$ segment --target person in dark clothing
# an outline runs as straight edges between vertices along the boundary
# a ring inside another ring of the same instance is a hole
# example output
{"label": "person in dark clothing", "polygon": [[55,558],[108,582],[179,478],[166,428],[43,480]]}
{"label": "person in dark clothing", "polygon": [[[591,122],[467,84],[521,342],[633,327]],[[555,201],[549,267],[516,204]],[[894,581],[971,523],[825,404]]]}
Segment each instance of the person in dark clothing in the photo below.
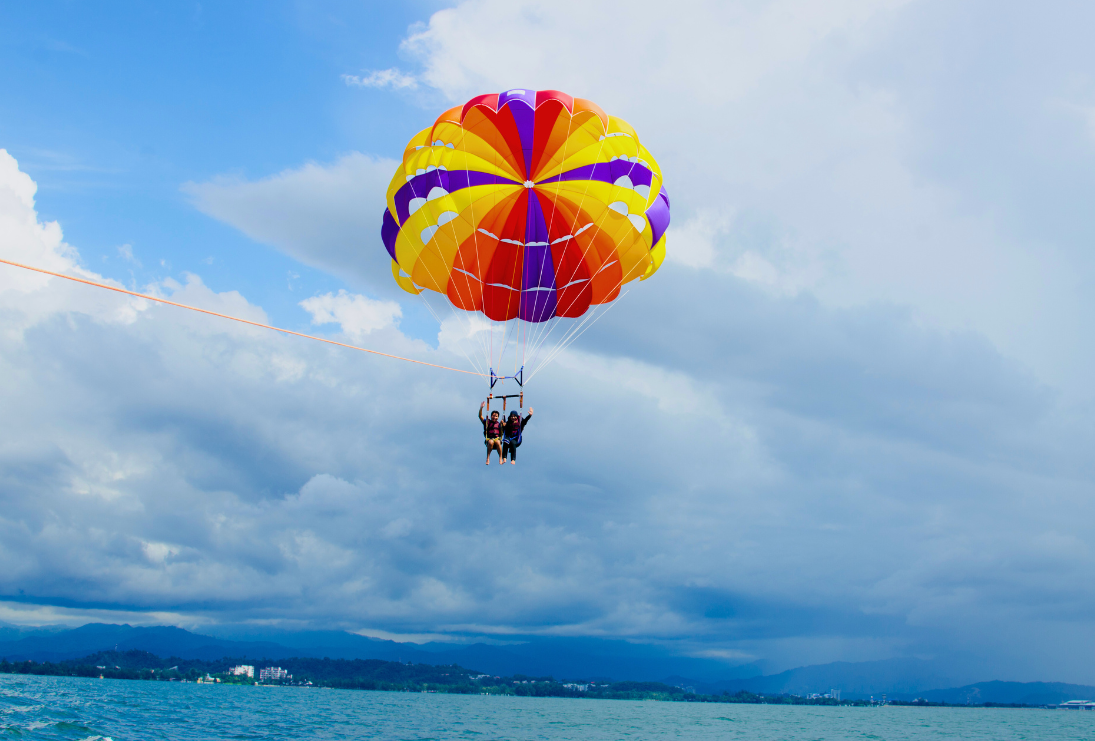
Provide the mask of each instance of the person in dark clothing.
{"label": "person in dark clothing", "polygon": [[525,426],[530,420],[534,410],[530,407],[528,415],[522,419],[517,411],[511,412],[503,428],[501,462],[505,462],[508,454],[511,464],[516,464],[516,452],[522,441],[522,433]]}
{"label": "person in dark clothing", "polygon": [[487,451],[486,458],[486,465],[490,464],[490,455],[493,450],[497,450],[499,454],[499,464],[505,463],[502,450],[502,440],[505,424],[500,418],[498,411],[492,411],[489,418],[484,417],[483,410],[486,402],[482,402],[479,411],[479,418],[483,426],[485,443]]}

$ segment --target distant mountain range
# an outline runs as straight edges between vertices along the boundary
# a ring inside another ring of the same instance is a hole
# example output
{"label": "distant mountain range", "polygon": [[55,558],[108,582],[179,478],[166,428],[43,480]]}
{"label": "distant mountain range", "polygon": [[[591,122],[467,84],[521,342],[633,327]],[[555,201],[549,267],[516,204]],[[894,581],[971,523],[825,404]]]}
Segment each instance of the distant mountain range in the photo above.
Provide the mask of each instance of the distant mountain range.
{"label": "distant mountain range", "polygon": [[175,627],[134,627],[127,625],[90,624],[71,630],[20,631],[0,628],[0,657],[12,660],[58,661],[79,658],[101,650],[144,650],[159,656],[211,660],[227,656],[257,660],[296,657],[371,659],[438,665],[457,664],[495,675],[552,676],[558,678],[598,678],[622,680],[653,680],[672,675],[688,676],[707,681],[760,674],[757,666],[734,667],[717,660],[677,656],[659,647],[597,639],[547,639],[503,647],[484,644],[455,647],[450,644],[412,644],[374,639],[339,631],[285,632],[260,635],[261,640],[232,640],[194,633]]}
{"label": "distant mountain range", "polygon": [[794,694],[825,693],[832,689],[840,689],[843,697],[854,698],[885,694],[891,697],[904,699],[908,696],[921,696],[924,691],[944,687],[953,687],[971,681],[974,677],[962,676],[941,667],[938,663],[914,658],[900,658],[866,662],[840,662],[796,668],[772,675],[743,678],[701,684],[707,693],[728,691],[732,694],[741,690],[766,694]]}
{"label": "distant mountain range", "polygon": [[974,705],[988,703],[1039,705],[1057,704],[1071,700],[1095,700],[1095,687],[1083,685],[1060,683],[1034,682],[1025,683],[1015,682],[992,681],[979,683],[951,689],[937,689],[922,693],[918,696],[930,701]]}
{"label": "distant mountain range", "polygon": [[0,657],[10,660],[59,661],[81,658],[96,652],[142,650],[164,657],[211,660],[229,657],[254,661],[304,657],[342,659],[371,659],[433,665],[454,664],[497,676],[520,674],[561,679],[597,679],[659,681],[709,694],[734,693],[742,690],[763,694],[810,694],[839,689],[846,699],[887,696],[892,699],[942,701],[954,704],[1008,703],[1053,704],[1074,699],[1095,699],[1095,687],[1060,683],[980,682],[928,660],[898,659],[858,663],[840,662],[802,667],[771,675],[762,675],[758,664],[733,666],[717,660],[677,656],[659,647],[612,640],[585,638],[551,638],[504,646],[477,644],[456,647],[440,643],[412,644],[375,639],[340,631],[269,632],[238,640],[199,634],[175,627],[134,627],[127,625],[89,624],[75,629],[53,626],[31,629],[0,625]]}

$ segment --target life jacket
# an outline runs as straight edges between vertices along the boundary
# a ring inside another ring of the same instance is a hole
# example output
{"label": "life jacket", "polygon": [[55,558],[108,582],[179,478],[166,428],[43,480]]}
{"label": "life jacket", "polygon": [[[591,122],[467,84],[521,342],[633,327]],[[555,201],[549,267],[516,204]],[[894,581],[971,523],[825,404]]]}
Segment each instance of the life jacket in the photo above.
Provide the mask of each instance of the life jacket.
{"label": "life jacket", "polygon": [[521,437],[522,427],[522,420],[518,417],[507,421],[505,427],[505,437],[511,441],[519,439]]}
{"label": "life jacket", "polygon": [[488,439],[501,437],[503,428],[502,420],[496,421],[489,419],[486,422],[485,431],[485,435]]}

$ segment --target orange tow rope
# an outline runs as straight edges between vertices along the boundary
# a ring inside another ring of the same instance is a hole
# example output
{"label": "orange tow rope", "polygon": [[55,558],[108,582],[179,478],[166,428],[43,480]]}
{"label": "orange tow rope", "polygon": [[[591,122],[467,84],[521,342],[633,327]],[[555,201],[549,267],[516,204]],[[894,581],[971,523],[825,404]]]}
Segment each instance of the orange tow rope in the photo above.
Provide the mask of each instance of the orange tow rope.
{"label": "orange tow rope", "polygon": [[84,279],[31,266],[8,260],[0,259],[1,263],[60,278],[136,297],[218,317],[254,326],[350,349],[445,370],[485,377],[487,374],[435,364],[360,347],[298,332],[219,313],[153,296],[139,293],[97,282]]}

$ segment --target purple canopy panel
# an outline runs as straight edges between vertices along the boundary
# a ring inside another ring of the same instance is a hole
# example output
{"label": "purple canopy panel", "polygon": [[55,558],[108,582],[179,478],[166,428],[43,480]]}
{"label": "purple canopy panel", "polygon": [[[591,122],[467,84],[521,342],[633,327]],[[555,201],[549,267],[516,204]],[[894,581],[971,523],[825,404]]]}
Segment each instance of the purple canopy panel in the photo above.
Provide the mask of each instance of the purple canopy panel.
{"label": "purple canopy panel", "polygon": [[400,228],[388,209],[384,210],[382,225],[382,240],[388,252],[393,260],[395,259],[395,247]]}
{"label": "purple canopy panel", "polygon": [[499,113],[504,107],[508,107],[519,134],[523,156],[524,171],[526,180],[530,177],[532,155],[534,136],[536,91],[524,89],[515,89],[499,94],[498,107]]}
{"label": "purple canopy panel", "polygon": [[498,94],[497,110],[499,111],[508,104],[514,101],[521,101],[531,109],[535,110],[536,104],[536,91],[525,89],[514,89]]}
{"label": "purple canopy panel", "polygon": [[613,183],[622,176],[628,176],[635,186],[643,185],[650,186],[652,181],[652,172],[646,167],[640,164],[624,159],[618,159],[609,163],[612,180]]}
{"label": "purple canopy panel", "polygon": [[557,305],[557,290],[547,291],[523,291],[521,295],[520,310],[520,318],[525,321],[535,323],[547,321],[554,317]]}
{"label": "purple canopy panel", "polygon": [[417,175],[400,187],[393,198],[400,224],[404,224],[409,216],[409,202],[415,198],[426,198],[433,187],[442,187],[449,191],[449,172],[436,169],[420,175]]}
{"label": "purple canopy panel", "polygon": [[661,238],[668,227],[670,222],[670,211],[667,194],[663,186],[658,197],[645,213],[652,230],[652,239],[651,246],[656,245]]}
{"label": "purple canopy panel", "polygon": [[546,243],[550,241],[547,225],[540,200],[534,189],[529,191],[525,238],[525,243]]}
{"label": "purple canopy panel", "polygon": [[592,180],[610,183],[614,183],[620,177],[624,175],[629,176],[633,184],[650,186],[652,182],[652,172],[645,166],[625,160],[616,160],[608,163],[599,163],[583,166],[540,181],[542,183],[558,182],[580,180]]}
{"label": "purple canopy panel", "polygon": [[414,177],[400,188],[395,195],[394,200],[400,224],[404,223],[409,217],[409,202],[415,198],[426,198],[433,187],[441,187],[450,193],[469,187],[491,184],[518,184],[510,179],[497,175],[475,171],[450,171],[437,169]]}
{"label": "purple canopy panel", "polygon": [[557,301],[554,266],[549,244],[530,244],[525,246],[523,268],[520,318],[529,322],[542,322],[554,317]]}

